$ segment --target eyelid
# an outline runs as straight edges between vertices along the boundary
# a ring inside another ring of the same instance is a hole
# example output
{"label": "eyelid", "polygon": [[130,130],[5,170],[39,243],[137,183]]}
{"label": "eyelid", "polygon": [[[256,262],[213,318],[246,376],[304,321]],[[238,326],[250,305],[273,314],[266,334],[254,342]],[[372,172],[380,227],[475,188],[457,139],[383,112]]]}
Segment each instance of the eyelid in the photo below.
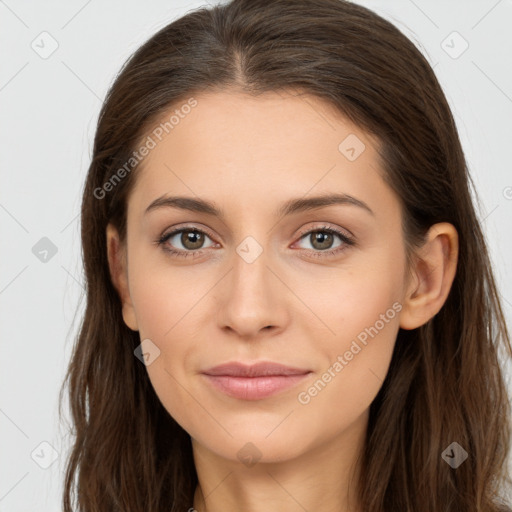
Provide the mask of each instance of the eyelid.
{"label": "eyelid", "polygon": [[[162,239],[178,233],[182,231],[192,231],[203,232],[214,241],[216,237],[209,229],[204,226],[198,227],[185,224],[183,225],[178,224],[168,231],[164,231],[164,233],[158,238]],[[191,250],[187,252],[192,252]]]}
{"label": "eyelid", "polygon": [[299,231],[298,237],[301,238],[305,235],[313,232],[325,230],[331,230],[350,240],[355,240],[354,235],[348,230],[344,228],[340,228],[327,222],[321,224],[321,226],[315,227],[304,228]]}

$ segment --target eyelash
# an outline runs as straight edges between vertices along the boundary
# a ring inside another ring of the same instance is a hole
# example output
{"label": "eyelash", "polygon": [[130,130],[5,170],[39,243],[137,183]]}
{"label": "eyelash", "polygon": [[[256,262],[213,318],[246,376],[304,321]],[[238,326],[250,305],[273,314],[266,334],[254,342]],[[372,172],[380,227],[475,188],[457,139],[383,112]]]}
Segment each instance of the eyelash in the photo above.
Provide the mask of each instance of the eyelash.
{"label": "eyelash", "polygon": [[[299,233],[299,240],[308,235],[319,232],[324,233],[324,232],[337,235],[340,238],[344,245],[336,248],[322,251],[320,250],[304,250],[311,251],[313,257],[328,257],[340,253],[349,247],[355,245],[355,240],[336,229],[328,226],[323,226],[321,227]],[[205,234],[211,239],[215,238],[208,231],[199,229],[195,227],[181,227],[163,235],[156,241],[158,246],[162,246],[173,236],[178,233],[187,232],[193,232]],[[170,247],[164,247],[162,249],[173,256],[185,258],[192,256],[199,256],[204,249],[200,249],[187,251],[177,250]]]}

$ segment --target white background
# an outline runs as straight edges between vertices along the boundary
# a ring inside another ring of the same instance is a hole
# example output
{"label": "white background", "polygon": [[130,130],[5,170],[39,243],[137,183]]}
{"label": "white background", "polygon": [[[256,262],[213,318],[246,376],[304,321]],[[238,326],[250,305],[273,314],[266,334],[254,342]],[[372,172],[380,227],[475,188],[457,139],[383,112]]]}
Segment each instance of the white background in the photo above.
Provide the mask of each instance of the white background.
{"label": "white background", "polygon": [[[0,277],[1,348],[0,369],[0,429],[1,435],[0,512],[56,511],[60,509],[64,463],[67,446],[57,415],[57,398],[82,309],[78,302],[82,287],[79,227],[79,211],[82,188],[90,158],[95,124],[101,103],[113,78],[126,58],[157,30],[188,11],[206,3],[202,1],[189,2],[170,0],[101,2],[97,0],[45,1],[0,0],[0,64],[1,152],[0,224],[1,228]],[[357,1],[390,20],[415,42],[434,68],[453,110],[469,166],[481,199],[481,212],[507,319],[512,326],[512,272],[509,264],[512,257],[512,179],[510,149],[512,142],[512,0],[446,1],[407,0]],[[43,60],[30,45],[40,44],[41,32],[46,31],[59,43],[55,53]],[[31,250],[45,236],[56,246],[56,254],[43,263]],[[51,449],[40,442],[50,443],[60,456],[48,469],[41,469],[30,456],[35,449],[41,461],[51,456]],[[451,32],[456,31],[470,46],[456,59],[446,52],[459,53],[463,40]]]}

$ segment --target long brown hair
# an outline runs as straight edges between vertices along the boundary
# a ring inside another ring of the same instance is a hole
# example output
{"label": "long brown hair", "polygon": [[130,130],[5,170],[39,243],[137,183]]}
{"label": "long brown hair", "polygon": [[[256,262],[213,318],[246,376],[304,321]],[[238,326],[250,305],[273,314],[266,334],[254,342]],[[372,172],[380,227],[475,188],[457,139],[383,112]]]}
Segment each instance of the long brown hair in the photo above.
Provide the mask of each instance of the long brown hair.
{"label": "long brown hair", "polygon": [[[80,511],[185,511],[192,506],[197,479],[189,436],[163,408],[151,385],[144,365],[133,355],[141,339],[123,323],[120,299],[110,279],[105,231],[111,221],[125,240],[127,200],[137,175],[137,166],[125,167],[152,124],[171,108],[202,92],[231,89],[255,95],[268,91],[301,91],[324,100],[343,115],[378,138],[385,178],[402,203],[404,237],[409,256],[432,224],[445,221],[453,224],[459,233],[459,260],[455,278],[445,305],[428,323],[414,330],[400,330],[388,374],[371,407],[360,481],[360,499],[364,512],[498,511],[503,485],[511,483],[506,472],[510,438],[510,406],[500,360],[512,355],[512,349],[482,230],[470,194],[474,190],[451,111],[433,70],[415,45],[394,26],[367,8],[342,0],[234,0],[226,4],[194,10],[157,32],[127,60],[109,91],[99,116],[92,157],[83,193],[81,230],[86,286],[86,308],[63,387],[68,384],[74,443],[67,462],[63,507],[70,512],[75,502]],[[452,442],[457,442],[468,452],[468,459],[454,470],[441,456]]]}

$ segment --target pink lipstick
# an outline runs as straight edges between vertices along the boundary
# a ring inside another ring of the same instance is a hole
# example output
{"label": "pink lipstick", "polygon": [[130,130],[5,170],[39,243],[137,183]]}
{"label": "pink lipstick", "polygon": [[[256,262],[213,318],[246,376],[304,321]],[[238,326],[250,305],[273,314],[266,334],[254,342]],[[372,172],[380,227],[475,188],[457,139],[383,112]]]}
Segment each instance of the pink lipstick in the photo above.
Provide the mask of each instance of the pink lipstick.
{"label": "pink lipstick", "polygon": [[294,386],[310,374],[311,370],[292,367],[270,362],[263,361],[255,364],[246,364],[234,362],[219,365],[202,372],[211,385],[227,395],[244,400],[259,400],[281,392]]}

